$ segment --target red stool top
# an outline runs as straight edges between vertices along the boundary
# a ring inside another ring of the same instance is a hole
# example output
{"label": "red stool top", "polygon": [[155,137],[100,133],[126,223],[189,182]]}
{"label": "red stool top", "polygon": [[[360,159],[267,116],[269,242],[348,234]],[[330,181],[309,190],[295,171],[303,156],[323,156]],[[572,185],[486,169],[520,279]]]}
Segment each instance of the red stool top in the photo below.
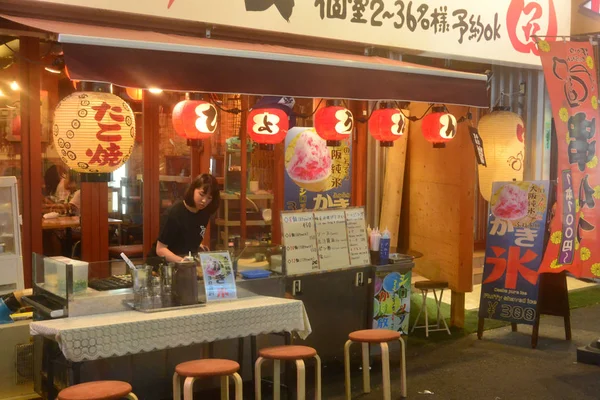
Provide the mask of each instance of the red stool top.
{"label": "red stool top", "polygon": [[285,346],[279,346],[262,349],[259,352],[259,356],[267,359],[280,360],[298,360],[311,358],[317,355],[317,351],[313,348],[307,346],[293,345],[289,345]]}
{"label": "red stool top", "polygon": [[448,282],[427,280],[425,281],[416,282],[414,285],[416,289],[444,289],[448,288]]}
{"label": "red stool top", "polygon": [[203,359],[199,360],[194,360],[178,364],[175,369],[176,373],[181,376],[188,377],[203,377],[226,376],[235,373],[240,370],[240,365],[235,361],[223,359]]}
{"label": "red stool top", "polygon": [[116,381],[98,381],[79,384],[63,389],[58,395],[58,400],[116,400],[126,396],[133,391],[130,384],[126,382]]}
{"label": "red stool top", "polygon": [[355,331],[349,334],[349,339],[355,342],[374,343],[378,343],[387,342],[395,340],[398,340],[401,336],[399,332],[383,329],[369,329],[363,330]]}

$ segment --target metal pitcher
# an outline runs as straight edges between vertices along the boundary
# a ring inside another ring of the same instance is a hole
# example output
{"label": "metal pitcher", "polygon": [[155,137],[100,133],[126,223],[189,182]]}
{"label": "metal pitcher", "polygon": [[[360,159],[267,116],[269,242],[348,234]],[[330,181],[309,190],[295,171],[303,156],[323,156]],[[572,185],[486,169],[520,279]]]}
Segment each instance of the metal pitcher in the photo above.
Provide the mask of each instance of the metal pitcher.
{"label": "metal pitcher", "polygon": [[190,260],[174,264],[173,275],[172,294],[175,305],[189,305],[198,304],[198,285],[196,267],[196,263]]}

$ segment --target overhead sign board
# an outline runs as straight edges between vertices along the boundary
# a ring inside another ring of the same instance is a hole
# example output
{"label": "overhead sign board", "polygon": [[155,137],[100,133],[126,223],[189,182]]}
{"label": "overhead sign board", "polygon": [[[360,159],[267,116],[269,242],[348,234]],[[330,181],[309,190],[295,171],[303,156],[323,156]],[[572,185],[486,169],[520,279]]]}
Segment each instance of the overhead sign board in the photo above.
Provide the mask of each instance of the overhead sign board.
{"label": "overhead sign board", "polygon": [[144,0],[142,8],[139,1],[105,0],[34,0],[44,2],[191,21],[353,42],[405,50],[428,56],[439,56],[476,61],[539,66],[540,62],[538,51],[535,45],[535,36],[548,36],[553,41],[555,36],[570,34],[571,0],[470,0],[466,1],[428,0],[206,0]]}

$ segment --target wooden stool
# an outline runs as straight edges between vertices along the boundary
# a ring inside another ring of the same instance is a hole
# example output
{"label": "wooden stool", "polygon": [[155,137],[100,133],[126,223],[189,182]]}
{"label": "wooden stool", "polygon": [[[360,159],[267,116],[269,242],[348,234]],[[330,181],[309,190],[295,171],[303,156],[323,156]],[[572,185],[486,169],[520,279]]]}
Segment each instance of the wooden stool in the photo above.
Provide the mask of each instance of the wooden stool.
{"label": "wooden stool", "polygon": [[406,364],[405,343],[399,332],[382,329],[367,329],[353,332],[349,334],[349,339],[346,343],[344,349],[345,379],[346,400],[351,400],[350,352],[350,347],[354,342],[358,342],[362,344],[362,360],[363,382],[363,389],[364,393],[370,393],[370,367],[369,363],[370,357],[369,343],[378,343],[381,348],[382,363],[383,389],[384,400],[391,400],[391,394],[390,370],[389,361],[389,348],[387,342],[399,340],[401,344],[401,395],[405,398],[407,393],[406,376]]}
{"label": "wooden stool", "polygon": [[[447,331],[450,336],[451,334],[445,319],[441,317],[441,306],[444,289],[448,289],[448,283],[439,281],[428,281],[415,282],[415,288],[421,290],[422,300],[422,305],[411,331],[412,333],[417,328],[425,328],[426,332],[426,337],[428,337],[430,331]],[[437,311],[437,322],[435,330],[429,328],[427,304],[427,295],[429,290],[432,290],[435,300]],[[420,316],[423,310],[425,310],[425,325],[418,326]],[[436,290],[441,290],[438,299]],[[444,324],[445,328],[441,327],[440,321]]]}
{"label": "wooden stool", "polygon": [[173,378],[173,400],[181,400],[181,384],[180,377],[186,377],[183,392],[184,400],[193,400],[193,385],[196,379],[200,378],[215,377],[221,377],[221,400],[229,399],[229,376],[233,377],[235,384],[235,400],[242,400],[243,394],[243,381],[238,373],[240,366],[237,362],[224,359],[202,359],[177,364]]}
{"label": "wooden stool", "polygon": [[58,395],[58,400],[116,400],[124,398],[133,400],[137,400],[136,394],[132,393],[132,388],[130,384],[126,382],[116,381],[98,381],[79,384],[61,390]]}
{"label": "wooden stool", "polygon": [[315,372],[315,400],[321,400],[321,361],[315,349],[307,346],[287,345],[267,348],[259,350],[259,356],[255,364],[255,400],[261,400],[261,367],[264,361],[269,359],[274,361],[273,392],[273,400],[280,400],[280,361],[295,361],[297,370],[297,400],[305,400],[305,367],[304,360],[314,358],[316,363]]}

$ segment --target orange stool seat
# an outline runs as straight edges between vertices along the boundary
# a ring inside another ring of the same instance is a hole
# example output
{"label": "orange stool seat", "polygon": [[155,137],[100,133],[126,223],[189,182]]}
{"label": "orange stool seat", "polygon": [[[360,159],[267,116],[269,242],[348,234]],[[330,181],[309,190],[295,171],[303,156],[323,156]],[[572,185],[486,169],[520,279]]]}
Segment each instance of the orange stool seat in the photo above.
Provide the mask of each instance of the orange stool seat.
{"label": "orange stool seat", "polygon": [[220,377],[221,381],[221,399],[229,399],[229,376],[233,378],[235,386],[235,400],[242,400],[243,382],[240,375],[237,373],[241,367],[237,362],[225,359],[200,359],[181,363],[176,366],[173,378],[173,400],[181,400],[182,394],[181,386],[183,380],[183,400],[193,400],[193,387],[195,380],[199,378]]}
{"label": "orange stool seat", "polygon": [[109,247],[109,256],[112,258],[120,258],[120,254],[123,253],[130,258],[139,258],[143,257],[143,244],[137,244],[135,245],[129,245],[113,246]]}
{"label": "orange stool seat", "polygon": [[281,396],[280,389],[280,382],[281,362],[290,361],[294,361],[296,365],[297,379],[297,400],[306,400],[305,380],[306,381],[304,360],[314,358],[315,360],[315,400],[321,400],[321,361],[315,349],[311,347],[298,345],[286,345],[267,348],[259,350],[259,356],[255,363],[255,400],[262,400],[262,380],[261,375],[262,364],[267,360],[273,360],[273,400],[280,400]]}
{"label": "orange stool seat", "polygon": [[177,365],[175,370],[180,376],[189,377],[208,377],[232,375],[234,373],[239,371],[240,365],[235,361],[223,359],[204,359],[200,360],[196,360],[182,363]]}
{"label": "orange stool seat", "polygon": [[351,400],[350,350],[351,345],[356,342],[361,343],[362,355],[363,393],[371,393],[370,374],[370,344],[379,344],[381,351],[382,372],[383,384],[383,396],[384,400],[391,400],[391,386],[389,354],[389,349],[388,342],[399,340],[401,348],[401,396],[405,398],[407,394],[406,383],[406,358],[405,343],[400,332],[382,329],[369,329],[350,332],[349,338],[344,347],[345,387],[346,400]]}
{"label": "orange stool seat", "polygon": [[399,340],[400,336],[401,336],[399,332],[389,330],[381,329],[369,329],[365,330],[361,330],[353,332],[349,334],[349,339],[354,342],[369,343],[378,343],[387,342],[395,340]]}
{"label": "orange stool seat", "polygon": [[123,398],[138,399],[132,393],[132,388],[129,383],[118,381],[98,381],[79,384],[63,389],[58,395],[58,400],[117,400]]}
{"label": "orange stool seat", "polygon": [[317,351],[309,346],[292,345],[286,346],[279,346],[262,349],[259,352],[259,356],[266,359],[277,360],[300,360],[312,358],[317,355]]}

